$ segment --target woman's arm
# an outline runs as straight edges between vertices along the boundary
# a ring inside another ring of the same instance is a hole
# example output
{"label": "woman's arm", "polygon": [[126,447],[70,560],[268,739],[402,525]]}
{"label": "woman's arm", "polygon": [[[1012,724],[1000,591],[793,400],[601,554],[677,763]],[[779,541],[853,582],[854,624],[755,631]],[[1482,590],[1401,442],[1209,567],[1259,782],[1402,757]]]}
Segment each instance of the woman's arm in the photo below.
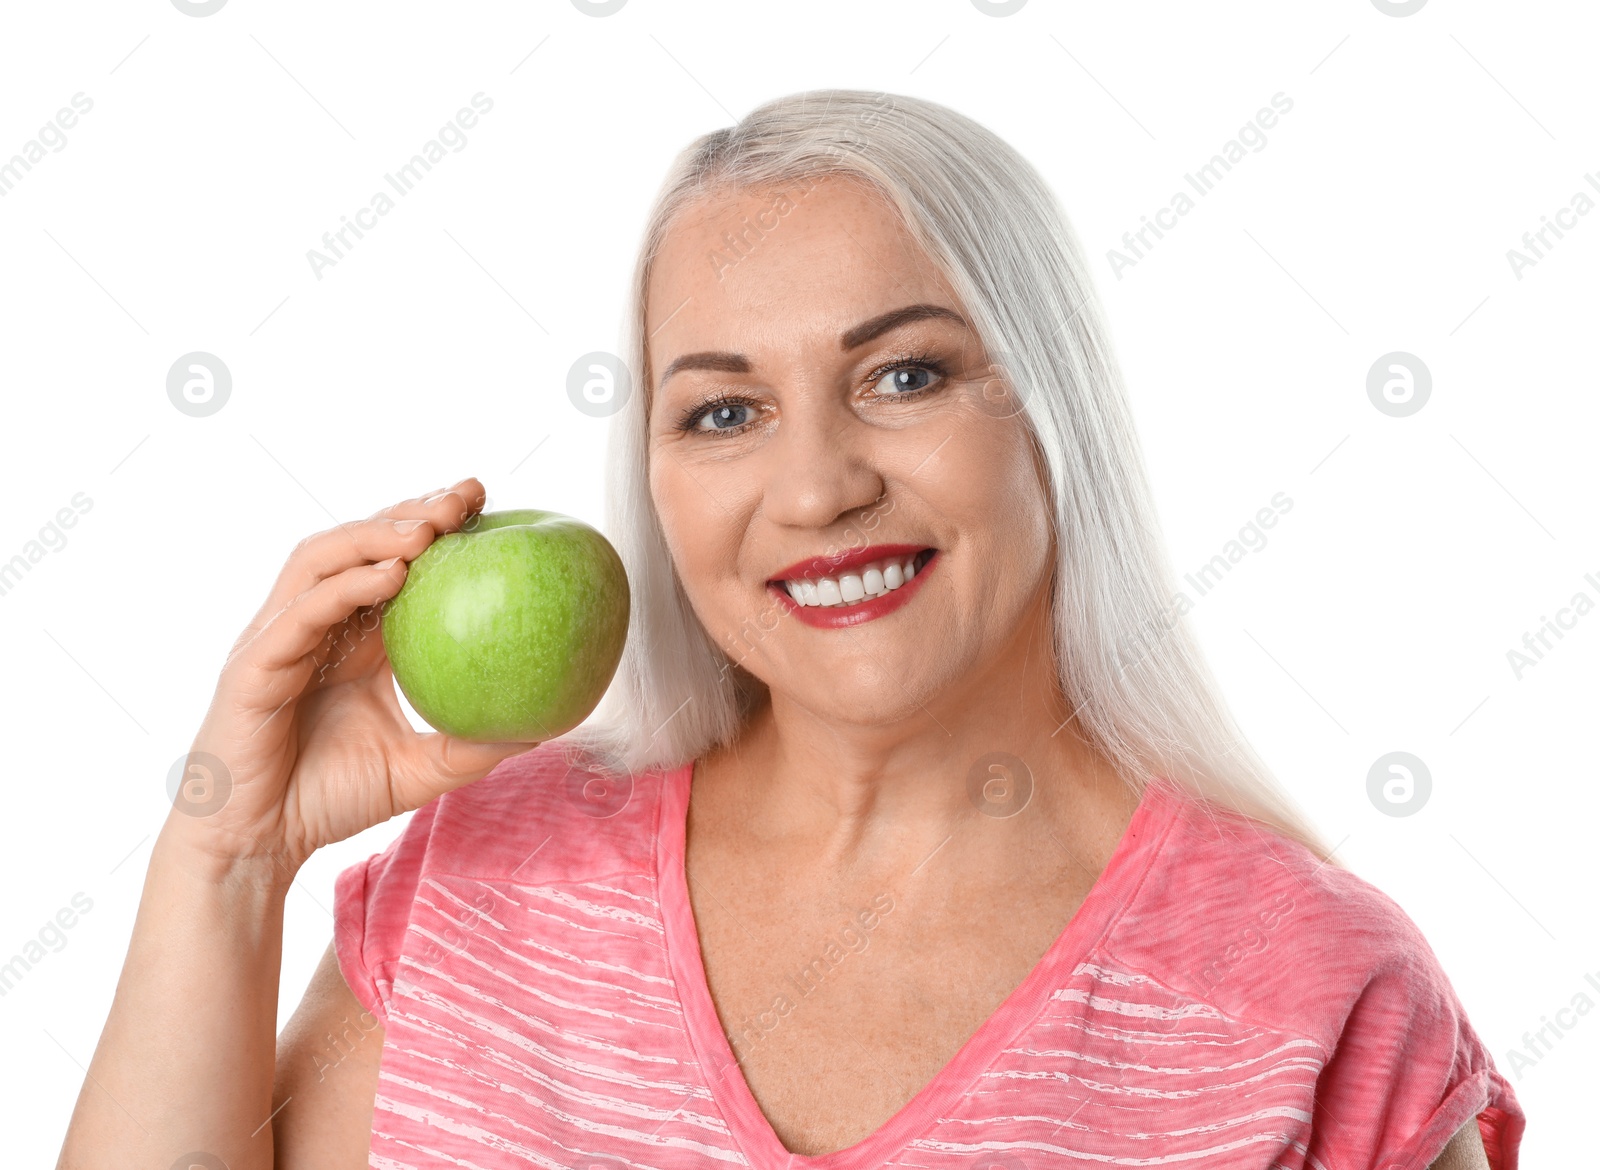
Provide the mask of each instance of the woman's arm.
{"label": "woman's arm", "polygon": [[330,944],[311,980],[300,1005],[278,1040],[276,1077],[273,1092],[276,1170],[366,1170],[371,1129],[384,1028],[358,1001],[340,971],[334,947]]}
{"label": "woman's arm", "polygon": [[128,952],[107,1021],[76,1103],[57,1170],[99,1170],[106,1165],[171,1166],[181,1155],[207,1152],[235,1170],[267,1170],[271,1165],[270,1095],[286,883],[270,872],[243,865],[230,870],[185,847],[169,823],[158,838],[148,870]]}
{"label": "woman's arm", "polygon": [[484,501],[483,485],[472,480],[309,537],[293,549],[270,593],[227,657],[156,844],[113,1004],[73,1113],[57,1167],[67,1170],[122,1166],[225,1165],[232,1170],[270,1170],[274,1163],[274,1044],[285,898],[297,871],[316,850],[413,809],[486,774],[499,762],[533,744],[481,744],[413,730],[399,704],[381,638],[381,609],[402,587],[409,564],[440,533],[455,531]]}
{"label": "woman's arm", "polygon": [[1436,1160],[1430,1165],[1429,1170],[1491,1170],[1477,1121],[1475,1117],[1469,1119],[1455,1134]]}

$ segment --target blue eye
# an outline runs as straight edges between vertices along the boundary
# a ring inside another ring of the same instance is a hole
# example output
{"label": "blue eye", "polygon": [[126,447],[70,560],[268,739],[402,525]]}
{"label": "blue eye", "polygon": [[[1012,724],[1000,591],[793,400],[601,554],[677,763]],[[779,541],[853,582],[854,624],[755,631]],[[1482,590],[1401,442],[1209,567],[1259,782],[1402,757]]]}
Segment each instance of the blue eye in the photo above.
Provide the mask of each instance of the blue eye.
{"label": "blue eye", "polygon": [[712,425],[711,429],[722,429],[736,427],[741,424],[742,419],[734,416],[749,409],[745,404],[736,402],[728,402],[710,409],[702,418],[710,418]]}
{"label": "blue eye", "polygon": [[[725,437],[741,433],[748,424],[748,415],[761,404],[750,399],[738,396],[717,396],[690,408],[681,415],[675,425],[677,431],[714,438]],[[709,426],[700,425],[707,420],[711,421]]]}
{"label": "blue eye", "polygon": [[[886,400],[915,398],[938,388],[938,380],[930,385],[927,380],[931,375],[941,381],[947,376],[944,364],[930,355],[906,354],[877,369],[867,378],[866,385],[872,387],[875,397]],[[762,405],[757,401],[739,396],[718,396],[690,408],[681,415],[676,425],[678,431],[715,438],[729,437],[742,433],[750,423],[750,415]],[[893,381],[887,386],[882,386],[892,375]],[[701,425],[709,420],[710,425]]]}
{"label": "blue eye", "polygon": [[903,365],[891,369],[885,372],[875,385],[881,385],[887,379],[894,379],[891,383],[894,389],[892,393],[884,393],[886,397],[902,396],[928,388],[925,384],[908,385],[906,380],[918,375],[930,376],[938,372],[927,365]]}
{"label": "blue eye", "polygon": [[[693,409],[682,417],[678,425],[680,430],[701,434],[716,435],[736,432],[748,421],[740,415],[747,414],[756,404],[748,400],[735,397],[718,398]],[[710,419],[711,426],[700,426],[701,422]]]}

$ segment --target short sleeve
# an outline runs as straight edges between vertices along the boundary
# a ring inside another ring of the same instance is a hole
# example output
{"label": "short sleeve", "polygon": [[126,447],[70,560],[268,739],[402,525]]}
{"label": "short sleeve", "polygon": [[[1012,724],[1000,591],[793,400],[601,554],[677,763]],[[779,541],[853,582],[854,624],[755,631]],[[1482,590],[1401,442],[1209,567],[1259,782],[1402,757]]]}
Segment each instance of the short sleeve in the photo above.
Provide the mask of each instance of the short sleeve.
{"label": "short sleeve", "polygon": [[334,945],[341,972],[358,1001],[386,1027],[393,977],[432,834],[439,803],[438,799],[415,811],[399,835],[382,851],[344,869],[336,878],[334,894]]}
{"label": "short sleeve", "polygon": [[1396,937],[1350,1009],[1335,1048],[1318,1081],[1311,1151],[1325,1165],[1343,1170],[1427,1170],[1457,1130],[1476,1116],[1491,1170],[1515,1170],[1525,1118],[1513,1092],[1472,1027],[1450,983],[1420,931],[1401,914],[1394,923]]}

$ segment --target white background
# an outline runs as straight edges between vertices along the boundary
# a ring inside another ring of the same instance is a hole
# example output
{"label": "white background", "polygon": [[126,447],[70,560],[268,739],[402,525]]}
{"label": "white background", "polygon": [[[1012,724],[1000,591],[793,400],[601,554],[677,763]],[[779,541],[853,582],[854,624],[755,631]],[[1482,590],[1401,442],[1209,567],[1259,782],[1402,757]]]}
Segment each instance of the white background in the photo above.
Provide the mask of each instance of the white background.
{"label": "white background", "polygon": [[[565,398],[566,370],[581,353],[612,348],[646,205],[680,146],[781,93],[831,86],[883,89],[951,104],[1013,142],[1053,183],[1090,255],[1124,364],[1169,545],[1180,572],[1205,563],[1279,491],[1294,502],[1269,539],[1198,603],[1192,617],[1242,725],[1350,867],[1393,896],[1421,926],[1530,1117],[1525,1166],[1588,1161],[1600,1065],[1600,1011],[1580,1019],[1543,1059],[1514,1075],[1509,1053],[1599,975],[1594,839],[1600,611],[1585,616],[1519,681],[1506,653],[1581,590],[1600,602],[1594,447],[1600,413],[1592,358],[1600,214],[1589,214],[1518,280],[1505,254],[1600,173],[1593,8],[1577,0],[1528,8],[1439,0],[1399,19],[1365,1],[1065,5],[1036,0],[999,19],[962,0],[766,5],[635,1],[599,20],[559,0],[448,6],[234,2],[202,19],[162,1],[8,6],[0,22],[0,160],[11,155],[81,91],[94,107],[0,202],[0,370],[4,487],[0,561],[19,552],[77,492],[94,501],[72,532],[0,601],[9,798],[0,861],[0,963],[82,891],[94,906],[0,1002],[4,1129],[16,1165],[52,1162],[112,998],[173,762],[187,750],[225,654],[298,537],[475,473],[497,507],[546,507],[601,524],[604,421],[578,413]],[[305,255],[480,90],[495,106],[426,179],[319,281]],[[287,1019],[328,939],[334,875],[396,835],[399,820],[322,851],[303,871],[289,902],[280,1014]],[[1108,252],[1279,91],[1294,108],[1138,265],[1115,276]],[[233,373],[232,397],[215,416],[188,418],[167,400],[167,368],[194,349],[217,354]],[[1394,749],[1426,761],[1434,792],[1415,816],[1387,817],[1367,798],[1367,768]],[[1398,349],[1428,364],[1434,391],[1420,413],[1394,419],[1367,400],[1368,367]]]}

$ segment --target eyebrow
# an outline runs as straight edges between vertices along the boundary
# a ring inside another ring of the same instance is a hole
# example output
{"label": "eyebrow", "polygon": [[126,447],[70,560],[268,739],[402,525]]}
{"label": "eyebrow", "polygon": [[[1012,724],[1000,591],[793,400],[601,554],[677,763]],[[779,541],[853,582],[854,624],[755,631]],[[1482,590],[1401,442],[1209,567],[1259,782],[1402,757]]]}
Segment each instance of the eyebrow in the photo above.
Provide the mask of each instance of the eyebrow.
{"label": "eyebrow", "polygon": [[[847,353],[896,328],[922,320],[946,320],[970,328],[965,319],[953,310],[937,304],[924,303],[907,306],[887,312],[855,326],[840,335],[840,350]],[[673,360],[666,368],[658,382],[658,389],[680,370],[699,369],[733,373],[749,373],[752,367],[748,358],[738,353],[723,351],[707,351],[683,355]]]}

